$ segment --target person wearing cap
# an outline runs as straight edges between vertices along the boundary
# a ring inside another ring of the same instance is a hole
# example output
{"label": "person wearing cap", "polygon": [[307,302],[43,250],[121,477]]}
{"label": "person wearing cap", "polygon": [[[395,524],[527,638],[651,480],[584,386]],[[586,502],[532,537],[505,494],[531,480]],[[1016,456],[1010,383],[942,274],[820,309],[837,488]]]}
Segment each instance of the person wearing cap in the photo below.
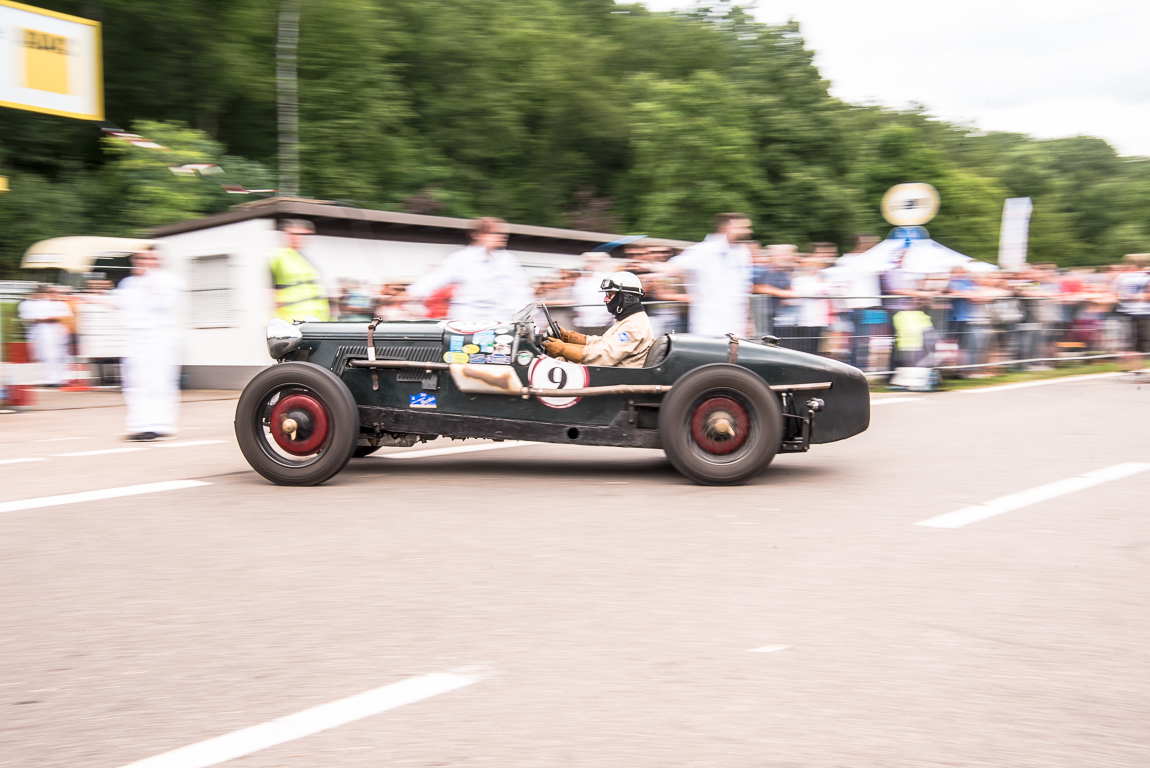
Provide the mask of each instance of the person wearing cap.
{"label": "person wearing cap", "polygon": [[320,273],[300,251],[309,236],[315,233],[314,225],[310,221],[291,219],[280,222],[279,226],[288,246],[273,251],[269,261],[274,289],[275,317],[289,321],[312,318],[324,322],[330,320],[330,306]]}
{"label": "person wearing cap", "polygon": [[604,295],[605,306],[616,321],[602,336],[586,335],[560,328],[562,339],[549,338],[542,343],[548,355],[587,365],[627,367],[642,367],[654,342],[654,337],[649,319],[642,305],[643,290],[640,278],[629,272],[619,272],[602,280],[600,290]]}

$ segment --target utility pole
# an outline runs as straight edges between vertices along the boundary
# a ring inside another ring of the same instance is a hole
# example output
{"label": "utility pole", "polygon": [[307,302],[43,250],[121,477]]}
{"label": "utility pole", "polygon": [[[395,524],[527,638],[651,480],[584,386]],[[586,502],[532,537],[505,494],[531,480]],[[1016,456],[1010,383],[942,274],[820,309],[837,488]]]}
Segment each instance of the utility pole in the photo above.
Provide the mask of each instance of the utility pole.
{"label": "utility pole", "polygon": [[297,62],[301,0],[281,0],[278,30],[276,81],[277,89],[279,164],[279,196],[299,196],[299,176],[300,170],[299,147],[299,122]]}

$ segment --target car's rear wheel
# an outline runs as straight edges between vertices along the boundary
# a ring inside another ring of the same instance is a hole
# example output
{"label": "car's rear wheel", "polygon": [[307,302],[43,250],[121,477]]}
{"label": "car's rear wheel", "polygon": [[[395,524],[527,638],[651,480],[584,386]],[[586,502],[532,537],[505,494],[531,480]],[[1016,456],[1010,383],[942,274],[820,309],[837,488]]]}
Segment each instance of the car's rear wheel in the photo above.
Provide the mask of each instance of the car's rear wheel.
{"label": "car's rear wheel", "polygon": [[268,480],[281,485],[308,486],[323,483],[343,469],[355,450],[359,435],[358,409],[350,392],[340,379],[326,369],[309,363],[289,362],[274,366],[258,374],[246,387],[237,406],[235,429],[240,449],[251,466]]}
{"label": "car's rear wheel", "polygon": [[679,378],[665,399],[659,413],[659,433],[664,450],[675,469],[696,483],[707,485],[730,485],[743,483],[764,471],[779,449],[782,438],[782,418],[777,398],[757,375],[743,368],[725,364],[715,364],[699,368]]}

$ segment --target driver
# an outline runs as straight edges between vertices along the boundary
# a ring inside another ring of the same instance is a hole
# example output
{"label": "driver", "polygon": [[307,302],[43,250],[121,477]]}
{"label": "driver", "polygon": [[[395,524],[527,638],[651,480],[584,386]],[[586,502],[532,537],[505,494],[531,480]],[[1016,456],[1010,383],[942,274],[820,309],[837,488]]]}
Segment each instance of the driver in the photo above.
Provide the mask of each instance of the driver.
{"label": "driver", "polygon": [[630,272],[618,272],[602,280],[599,291],[605,293],[604,300],[607,308],[615,318],[615,322],[602,336],[586,335],[560,328],[562,339],[548,338],[543,344],[546,353],[553,357],[561,357],[572,362],[599,366],[642,367],[648,353],[655,342],[650,322],[641,302],[644,293],[640,279]]}

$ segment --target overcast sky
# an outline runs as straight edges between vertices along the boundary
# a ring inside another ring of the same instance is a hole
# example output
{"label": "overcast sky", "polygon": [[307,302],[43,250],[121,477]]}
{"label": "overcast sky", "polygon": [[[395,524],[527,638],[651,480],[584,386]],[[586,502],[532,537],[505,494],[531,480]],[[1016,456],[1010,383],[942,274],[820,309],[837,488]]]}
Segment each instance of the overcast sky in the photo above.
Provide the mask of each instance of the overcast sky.
{"label": "overcast sky", "polygon": [[[816,53],[816,64],[835,96],[851,103],[877,103],[894,107],[920,102],[930,114],[987,130],[1002,130],[1049,138],[1086,134],[1105,138],[1120,154],[1150,156],[1150,0],[894,0],[759,0],[754,12],[758,20],[774,24],[793,18],[800,22],[807,47]],[[690,4],[681,0],[645,0],[652,10],[668,10]]]}

